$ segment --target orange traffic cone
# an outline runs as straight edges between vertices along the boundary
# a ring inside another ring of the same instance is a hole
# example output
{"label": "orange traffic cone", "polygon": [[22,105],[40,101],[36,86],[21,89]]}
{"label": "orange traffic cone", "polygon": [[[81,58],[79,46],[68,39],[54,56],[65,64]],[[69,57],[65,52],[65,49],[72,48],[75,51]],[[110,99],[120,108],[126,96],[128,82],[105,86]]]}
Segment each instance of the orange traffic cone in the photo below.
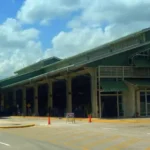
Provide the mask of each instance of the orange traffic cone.
{"label": "orange traffic cone", "polygon": [[50,116],[48,116],[48,125],[50,125]]}
{"label": "orange traffic cone", "polygon": [[91,117],[91,115],[87,116],[89,117],[89,121],[87,122],[91,123],[92,122]]}

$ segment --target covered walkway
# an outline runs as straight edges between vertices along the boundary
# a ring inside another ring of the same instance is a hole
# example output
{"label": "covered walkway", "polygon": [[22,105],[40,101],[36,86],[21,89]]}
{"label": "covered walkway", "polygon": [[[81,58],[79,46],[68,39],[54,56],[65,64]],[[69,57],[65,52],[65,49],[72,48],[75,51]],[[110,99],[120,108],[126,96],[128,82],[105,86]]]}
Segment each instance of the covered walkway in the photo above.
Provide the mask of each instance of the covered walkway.
{"label": "covered walkway", "polygon": [[146,116],[150,115],[149,104],[149,97],[150,83],[149,79],[150,75],[150,69],[149,65],[150,51],[149,47],[150,45],[150,29],[146,29],[131,35],[124,37],[112,42],[95,48],[77,55],[64,59],[60,59],[56,57],[48,58],[16,71],[14,76],[0,81],[0,105],[1,115],[5,114],[10,115],[14,114],[25,115],[35,115],[46,116],[49,112],[53,116],[63,117],[66,112],[75,112],[77,117],[87,117],[88,114],[92,114],[93,117],[107,118],[120,117],[134,117],[138,114],[140,116]]}

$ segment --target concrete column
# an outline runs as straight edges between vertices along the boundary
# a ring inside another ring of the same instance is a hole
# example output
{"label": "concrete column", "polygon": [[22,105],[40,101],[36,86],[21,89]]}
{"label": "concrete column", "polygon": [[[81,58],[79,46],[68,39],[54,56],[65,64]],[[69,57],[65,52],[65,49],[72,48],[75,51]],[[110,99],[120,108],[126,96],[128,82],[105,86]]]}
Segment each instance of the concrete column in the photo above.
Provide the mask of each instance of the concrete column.
{"label": "concrete column", "polygon": [[124,91],[123,93],[123,97],[124,111],[124,117],[131,117],[135,116],[135,87],[133,85],[129,84],[127,84],[128,88],[128,91]]}
{"label": "concrete column", "polygon": [[98,111],[99,109],[99,118],[102,118],[102,106],[101,97],[101,93],[100,89],[101,91],[100,86],[101,81],[100,74],[100,67],[98,67],[98,79],[97,77],[98,81],[97,80],[98,84],[98,89],[97,87],[98,91],[98,98],[97,98],[99,102]]}
{"label": "concrete column", "polygon": [[17,105],[16,98],[16,89],[14,89],[13,92],[13,105],[16,106]]}
{"label": "concrete column", "polygon": [[38,85],[35,85],[34,88],[34,115],[38,115]]}
{"label": "concrete column", "polygon": [[22,105],[22,111],[23,115],[26,115],[26,89],[25,86],[22,90],[22,98],[23,96]]}
{"label": "concrete column", "polygon": [[51,79],[48,83],[48,108],[53,108],[53,83]]}
{"label": "concrete column", "polygon": [[94,117],[98,117],[98,110],[97,95],[97,70],[98,69],[94,68],[90,71],[91,77],[91,97],[92,111],[92,116]]}
{"label": "concrete column", "polygon": [[67,107],[67,112],[72,112],[72,78],[70,77],[69,76],[66,80],[66,94],[67,100],[67,104],[66,109]]}

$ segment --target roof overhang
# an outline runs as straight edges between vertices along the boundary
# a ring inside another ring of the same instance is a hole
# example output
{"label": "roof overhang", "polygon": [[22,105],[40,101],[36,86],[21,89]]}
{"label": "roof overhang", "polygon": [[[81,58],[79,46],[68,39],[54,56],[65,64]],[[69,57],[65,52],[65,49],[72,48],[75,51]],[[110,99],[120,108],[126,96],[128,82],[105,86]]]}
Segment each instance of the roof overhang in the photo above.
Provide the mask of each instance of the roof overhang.
{"label": "roof overhang", "polygon": [[125,81],[101,81],[100,84],[102,88],[102,92],[118,92],[127,91],[128,89],[127,85],[123,82]]}
{"label": "roof overhang", "polygon": [[72,73],[75,72],[77,73],[75,75],[77,76],[78,75],[87,73],[87,70],[82,70],[78,67],[76,66],[75,68],[74,65],[69,65],[71,66],[67,66],[63,68],[62,68],[46,73],[42,74],[38,76],[34,77],[21,81],[17,82],[13,84],[11,84],[1,87],[1,89],[5,89],[10,88],[16,86],[18,86],[30,84],[40,81],[42,81],[44,79],[48,81],[49,80],[52,78],[54,79],[59,76],[65,75],[66,77],[67,73],[69,75],[72,71]]}

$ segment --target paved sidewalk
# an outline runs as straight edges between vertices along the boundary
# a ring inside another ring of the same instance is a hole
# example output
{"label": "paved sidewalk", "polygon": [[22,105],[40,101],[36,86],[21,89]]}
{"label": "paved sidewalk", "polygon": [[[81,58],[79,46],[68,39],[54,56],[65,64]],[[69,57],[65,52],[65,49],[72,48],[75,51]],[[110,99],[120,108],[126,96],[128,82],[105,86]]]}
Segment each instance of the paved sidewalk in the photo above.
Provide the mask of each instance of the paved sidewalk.
{"label": "paved sidewalk", "polygon": [[0,121],[0,128],[22,128],[35,126],[35,124],[33,123],[24,122],[20,121],[13,121],[9,118],[1,118]]}
{"label": "paved sidewalk", "polygon": [[[92,122],[97,123],[150,123],[150,118],[131,118],[115,119],[106,119],[92,118]],[[32,120],[37,119],[44,120],[48,120],[48,117],[47,116],[43,117],[39,116],[24,116],[26,117],[20,116],[12,116],[12,118],[21,118],[34,119]],[[88,118],[75,118],[76,121],[81,121],[88,122]],[[66,120],[66,118],[51,117],[51,120],[57,120],[61,119],[62,120]]]}
{"label": "paved sidewalk", "polygon": [[[38,117],[24,116],[26,117],[20,116],[13,116],[11,117],[1,118],[0,121],[0,128],[22,128],[36,126],[47,126],[48,124],[48,117]],[[93,118],[91,124],[95,123],[100,124],[115,124],[122,124],[135,125],[135,124],[139,126],[142,125],[148,125],[150,123],[150,119],[148,118],[140,118],[122,119],[103,119]],[[69,124],[66,124],[66,118],[57,118],[51,117],[50,119],[51,125],[49,126],[66,126]],[[75,120],[75,124],[72,125],[78,126],[80,124],[89,124],[88,119],[89,118],[76,118]]]}

